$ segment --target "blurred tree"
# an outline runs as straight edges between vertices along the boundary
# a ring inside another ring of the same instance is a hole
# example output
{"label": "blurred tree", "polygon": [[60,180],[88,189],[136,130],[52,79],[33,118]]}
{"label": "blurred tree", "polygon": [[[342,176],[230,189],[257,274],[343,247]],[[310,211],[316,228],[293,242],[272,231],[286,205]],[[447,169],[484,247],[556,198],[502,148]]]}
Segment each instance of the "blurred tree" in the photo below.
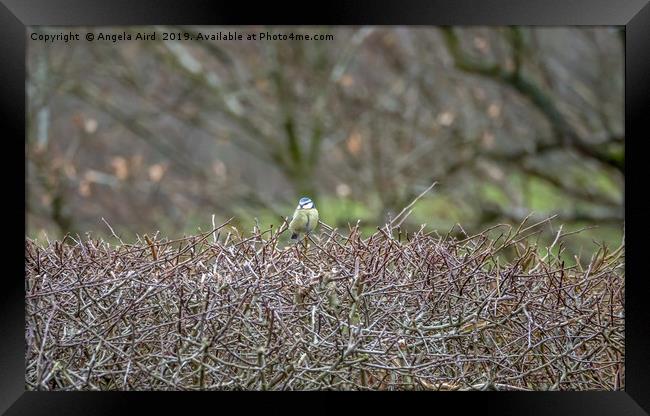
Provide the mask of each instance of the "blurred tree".
{"label": "blurred tree", "polygon": [[[558,213],[559,221],[580,224],[609,224],[620,229],[623,218],[624,157],[622,44],[620,30],[607,28],[404,28],[400,27],[342,28],[243,28],[235,30],[335,35],[332,41],[175,41],[48,44],[30,43],[28,58],[29,115],[28,160],[28,223],[31,230],[56,228],[61,233],[101,228],[101,216],[133,232],[149,232],[153,227],[177,233],[197,226],[213,213],[223,218],[235,216],[248,225],[258,217],[277,223],[279,216],[289,215],[297,196],[308,195],[327,207],[320,214],[340,226],[360,218],[377,225],[397,213],[434,180],[440,182],[433,198],[421,200],[421,214],[410,219],[446,226],[460,221],[468,231],[499,221],[519,221],[534,209],[539,217]],[[156,32],[216,32],[217,28],[189,27],[155,27]],[[118,29],[132,33],[153,29],[132,27]],[[57,31],[61,28],[36,28],[40,31]]]}

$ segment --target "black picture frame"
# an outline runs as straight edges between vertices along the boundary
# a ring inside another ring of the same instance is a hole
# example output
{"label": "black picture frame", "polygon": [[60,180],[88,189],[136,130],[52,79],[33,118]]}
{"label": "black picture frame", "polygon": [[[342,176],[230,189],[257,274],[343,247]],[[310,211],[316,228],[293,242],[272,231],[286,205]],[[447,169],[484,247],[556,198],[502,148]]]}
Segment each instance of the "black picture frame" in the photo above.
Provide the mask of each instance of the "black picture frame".
{"label": "black picture frame", "polygon": [[[239,409],[261,406],[263,411],[295,411],[309,412],[330,406],[347,409],[346,395],[336,400],[312,395],[301,405],[296,396],[266,395],[262,400],[226,399],[221,396],[110,392],[94,393],[26,392],[24,380],[24,266],[19,265],[24,254],[14,240],[25,234],[25,224],[15,220],[24,214],[26,188],[16,171],[25,172],[25,161],[18,153],[24,150],[26,97],[25,92],[27,27],[32,25],[101,26],[164,24],[237,25],[243,24],[397,25],[533,25],[548,26],[601,25],[625,27],[625,94],[626,166],[625,199],[626,239],[632,242],[626,249],[626,369],[625,392],[555,392],[474,394],[470,396],[451,393],[428,395],[410,393],[407,398],[392,395],[354,396],[365,408],[381,407],[390,402],[405,410],[416,404],[430,411],[443,411],[443,400],[455,414],[473,408],[482,413],[515,414],[585,414],[642,415],[650,411],[649,374],[648,310],[644,301],[647,277],[642,271],[643,241],[647,228],[643,221],[643,193],[642,158],[647,157],[641,150],[650,107],[650,7],[647,0],[478,0],[403,0],[396,2],[359,1],[355,2],[270,2],[255,4],[239,1],[224,2],[151,0],[112,0],[0,0],[0,109],[4,145],[12,145],[2,164],[6,214],[2,217],[5,229],[4,240],[8,242],[1,300],[0,411],[9,414],[113,414],[180,409],[188,411],[187,403],[205,402],[212,411],[224,411],[229,403],[234,403]],[[290,405],[279,405],[281,399]]]}

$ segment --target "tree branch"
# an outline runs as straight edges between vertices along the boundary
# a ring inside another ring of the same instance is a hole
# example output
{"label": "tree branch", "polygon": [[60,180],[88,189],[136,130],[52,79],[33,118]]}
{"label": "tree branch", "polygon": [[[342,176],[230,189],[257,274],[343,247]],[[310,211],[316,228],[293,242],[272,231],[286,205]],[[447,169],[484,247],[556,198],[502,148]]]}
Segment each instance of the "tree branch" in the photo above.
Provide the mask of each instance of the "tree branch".
{"label": "tree branch", "polygon": [[572,148],[582,155],[596,160],[603,164],[617,169],[620,173],[624,174],[624,160],[602,149],[597,145],[585,143],[570,125],[554,103],[550,95],[546,94],[541,87],[523,75],[520,69],[521,51],[521,37],[511,36],[510,40],[513,44],[513,51],[515,66],[513,71],[504,70],[498,63],[486,63],[475,59],[462,52],[459,38],[452,27],[445,27],[441,29],[447,48],[453,59],[456,67],[466,72],[483,76],[494,80],[515,90],[529,100],[548,121],[551,127],[564,146]]}

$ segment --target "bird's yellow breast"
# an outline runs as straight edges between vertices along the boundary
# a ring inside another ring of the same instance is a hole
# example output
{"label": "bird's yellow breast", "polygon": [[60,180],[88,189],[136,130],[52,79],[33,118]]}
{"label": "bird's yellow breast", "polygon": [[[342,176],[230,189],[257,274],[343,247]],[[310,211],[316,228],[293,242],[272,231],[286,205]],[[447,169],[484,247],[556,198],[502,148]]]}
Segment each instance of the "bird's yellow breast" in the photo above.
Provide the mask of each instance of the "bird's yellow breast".
{"label": "bird's yellow breast", "polygon": [[318,224],[319,216],[318,211],[314,208],[309,209],[297,209],[294,213],[293,217],[289,225],[290,229],[295,232],[308,232],[314,230]]}

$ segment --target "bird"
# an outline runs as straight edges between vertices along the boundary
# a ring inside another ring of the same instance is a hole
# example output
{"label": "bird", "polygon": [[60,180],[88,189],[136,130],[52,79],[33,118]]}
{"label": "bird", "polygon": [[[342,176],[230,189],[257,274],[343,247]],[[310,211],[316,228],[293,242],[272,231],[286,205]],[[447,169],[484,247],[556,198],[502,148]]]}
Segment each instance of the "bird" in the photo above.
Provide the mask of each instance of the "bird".
{"label": "bird", "polygon": [[302,234],[307,234],[307,235],[317,227],[319,219],[319,214],[313,201],[307,197],[302,197],[299,201],[296,209],[290,221],[288,229],[292,232],[291,239],[296,240]]}

